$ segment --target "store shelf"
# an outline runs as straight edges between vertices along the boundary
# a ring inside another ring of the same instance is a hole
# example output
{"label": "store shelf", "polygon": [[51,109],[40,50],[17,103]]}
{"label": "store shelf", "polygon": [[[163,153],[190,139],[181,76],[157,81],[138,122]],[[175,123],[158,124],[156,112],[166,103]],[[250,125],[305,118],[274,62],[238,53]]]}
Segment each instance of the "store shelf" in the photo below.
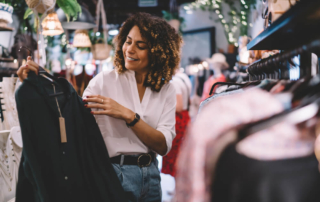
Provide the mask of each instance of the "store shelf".
{"label": "store shelf", "polygon": [[279,18],[269,27],[265,30],[248,44],[247,47],[250,50],[286,50],[293,49],[297,47],[307,43],[315,39],[320,37],[320,0],[301,0]]}

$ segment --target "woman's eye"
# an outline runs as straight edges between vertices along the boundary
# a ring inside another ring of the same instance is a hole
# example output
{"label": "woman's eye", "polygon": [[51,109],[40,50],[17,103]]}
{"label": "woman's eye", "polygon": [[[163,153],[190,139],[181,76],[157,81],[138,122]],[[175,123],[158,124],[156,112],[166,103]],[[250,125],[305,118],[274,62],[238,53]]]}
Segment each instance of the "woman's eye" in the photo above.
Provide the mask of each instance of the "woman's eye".
{"label": "woman's eye", "polygon": [[131,42],[127,41],[124,43],[131,44]]}

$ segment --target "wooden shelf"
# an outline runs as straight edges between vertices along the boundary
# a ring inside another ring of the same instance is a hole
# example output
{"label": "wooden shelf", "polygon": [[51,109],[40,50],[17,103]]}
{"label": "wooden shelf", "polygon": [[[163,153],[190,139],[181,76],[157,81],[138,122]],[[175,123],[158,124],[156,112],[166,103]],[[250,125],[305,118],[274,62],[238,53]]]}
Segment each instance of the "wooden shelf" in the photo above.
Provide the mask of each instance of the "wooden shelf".
{"label": "wooden shelf", "polygon": [[247,45],[248,50],[290,50],[310,42],[316,39],[320,38],[320,0],[301,0],[298,2],[278,19],[274,23],[255,38]]}

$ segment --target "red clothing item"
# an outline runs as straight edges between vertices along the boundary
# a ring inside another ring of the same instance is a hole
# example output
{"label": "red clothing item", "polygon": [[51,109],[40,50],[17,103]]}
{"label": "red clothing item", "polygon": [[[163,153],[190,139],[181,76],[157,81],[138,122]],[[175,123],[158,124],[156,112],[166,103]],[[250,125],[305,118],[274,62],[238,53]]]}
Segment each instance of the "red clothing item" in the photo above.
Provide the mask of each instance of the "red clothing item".
{"label": "red clothing item", "polygon": [[[209,97],[211,96],[209,95],[212,85],[218,82],[226,82],[226,78],[222,73],[221,76],[220,76],[216,78],[213,76],[209,77],[209,78],[204,84],[203,93],[201,99],[201,101],[203,101]],[[213,91],[214,93],[217,87],[215,87],[215,89]]]}
{"label": "red clothing item", "polygon": [[190,120],[189,114],[187,110],[185,110],[179,113],[176,113],[176,123],[175,127],[176,131],[176,136],[173,141],[171,150],[170,151],[167,155],[163,157],[161,173],[169,174],[174,177],[175,177],[176,169],[175,167],[176,161],[177,156],[180,149],[181,142],[183,141],[185,132],[188,124]]}

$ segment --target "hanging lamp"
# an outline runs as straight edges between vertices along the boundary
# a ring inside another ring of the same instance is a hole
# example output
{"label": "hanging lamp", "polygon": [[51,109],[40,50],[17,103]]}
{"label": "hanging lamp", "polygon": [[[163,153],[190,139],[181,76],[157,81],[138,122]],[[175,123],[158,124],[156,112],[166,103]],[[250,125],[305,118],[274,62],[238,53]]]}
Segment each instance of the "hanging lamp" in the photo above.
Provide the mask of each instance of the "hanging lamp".
{"label": "hanging lamp", "polygon": [[68,22],[67,18],[63,10],[60,7],[57,11],[57,14],[60,21],[64,29],[72,30],[83,29],[91,29],[95,27],[96,27],[95,19],[94,18],[87,9],[82,6],[81,5],[82,12],[77,18],[76,20],[72,20],[72,19]]}
{"label": "hanging lamp", "polygon": [[64,31],[56,13],[55,12],[51,12],[53,13],[48,14],[45,18],[42,23],[42,27],[43,29],[42,34],[46,36],[53,36],[62,34]]}
{"label": "hanging lamp", "polygon": [[92,45],[89,37],[88,32],[87,30],[77,30],[76,29],[74,38],[73,42],[73,46],[79,48],[91,47]]}

